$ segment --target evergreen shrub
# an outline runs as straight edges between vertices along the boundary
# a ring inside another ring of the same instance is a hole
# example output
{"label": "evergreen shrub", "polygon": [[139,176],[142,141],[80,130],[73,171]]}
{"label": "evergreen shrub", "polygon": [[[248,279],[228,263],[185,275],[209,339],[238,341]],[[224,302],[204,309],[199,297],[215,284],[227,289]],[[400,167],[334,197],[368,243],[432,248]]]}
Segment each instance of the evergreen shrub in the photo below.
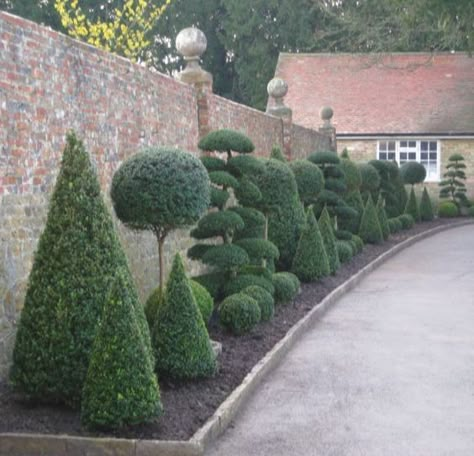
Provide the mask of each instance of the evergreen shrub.
{"label": "evergreen shrub", "polygon": [[242,293],[247,295],[256,300],[257,303],[260,309],[260,321],[266,321],[270,320],[273,316],[274,312],[274,300],[273,296],[264,289],[258,286],[249,286],[242,291]]}
{"label": "evergreen shrub", "polygon": [[457,205],[453,202],[451,201],[444,201],[439,203],[438,210],[438,216],[442,218],[451,218],[459,216],[459,209]]}
{"label": "evergreen shrub", "polygon": [[351,246],[349,241],[341,240],[337,240],[336,243],[336,247],[338,252],[338,256],[340,260],[341,263],[344,263],[350,260],[353,256],[353,251],[352,246]]}
{"label": "evergreen shrub", "polygon": [[217,366],[216,359],[203,318],[194,297],[179,254],[174,257],[172,269],[167,284],[163,303],[159,306],[152,332],[152,340],[156,361],[156,369],[158,374],[172,379],[188,379],[211,376],[216,372]]}
{"label": "evergreen shrub", "polygon": [[261,259],[272,261],[279,259],[279,252],[277,247],[271,242],[264,239],[252,238],[237,240],[234,244],[245,250],[249,257],[251,263],[257,265],[261,264]]}
{"label": "evergreen shrub", "polygon": [[237,131],[226,129],[219,129],[221,130],[212,131],[199,141],[198,146],[201,150],[209,151],[228,152],[234,151],[240,153],[250,153],[254,151],[254,146],[251,140],[245,135]]}
{"label": "evergreen shrub", "polygon": [[286,304],[290,302],[295,298],[298,293],[300,289],[300,282],[296,275],[288,272],[281,272],[277,273],[274,273],[272,277],[272,282],[274,286],[275,291],[274,296],[276,304]]}
{"label": "evergreen shrub", "polygon": [[280,147],[276,145],[275,144],[272,148],[270,156],[271,159],[274,159],[283,162],[287,162],[287,160],[285,156],[284,156]]}
{"label": "evergreen shrub", "polygon": [[255,327],[260,320],[261,316],[260,308],[256,300],[244,293],[237,293],[229,296],[222,302],[219,308],[219,316],[221,324],[228,330],[237,335],[241,335],[250,331]]}
{"label": "evergreen shrub", "polygon": [[205,323],[208,323],[212,315],[214,308],[214,301],[212,297],[205,287],[200,284],[194,280],[190,280],[191,291]]}
{"label": "evergreen shrub", "polygon": [[447,171],[443,175],[443,180],[439,183],[440,189],[440,198],[450,198],[458,207],[465,206],[470,206],[465,193],[467,192],[465,184],[466,176],[465,172],[466,166],[464,162],[464,157],[460,154],[454,154],[449,157],[447,166],[446,167]]}
{"label": "evergreen shrub", "polygon": [[214,300],[219,300],[223,286],[225,282],[225,277],[223,273],[219,272],[213,272],[211,273],[204,274],[196,276],[191,279],[195,281],[202,285],[207,290]]}
{"label": "evergreen shrub", "polygon": [[289,163],[289,165],[295,176],[299,197],[304,206],[307,206],[314,203],[324,187],[325,183],[323,174],[318,166],[307,160],[294,160]]}
{"label": "evergreen shrub", "polygon": [[362,238],[360,238],[360,236],[354,234],[353,236],[352,234],[352,241],[356,247],[356,253],[360,253],[363,249],[364,245]]}
{"label": "evergreen shrub", "polygon": [[412,161],[410,161],[403,164],[400,168],[400,175],[403,182],[405,184],[413,185],[421,183],[425,180],[426,176],[426,170],[424,166],[420,163]]}
{"label": "evergreen shrub", "polygon": [[385,205],[384,207],[385,202],[381,194],[380,193],[377,203],[376,207],[377,215],[380,225],[384,241],[388,239],[390,235],[390,228],[389,228],[387,215],[385,209]]}
{"label": "evergreen shrub", "polygon": [[419,208],[420,216],[421,221],[430,221],[434,219],[434,215],[432,203],[426,187],[425,187],[423,191],[421,199]]}
{"label": "evergreen shrub", "polygon": [[359,235],[365,243],[377,244],[383,242],[383,235],[378,218],[376,208],[373,202],[371,194],[369,194],[368,198],[362,218],[359,233]]}
{"label": "evergreen shrub", "polygon": [[388,219],[388,223],[391,235],[392,234],[394,234],[402,230],[403,228],[402,223],[397,216],[396,218],[392,218]]}
{"label": "evergreen shrub", "polygon": [[258,286],[266,290],[272,295],[274,294],[275,290],[272,282],[263,276],[261,276],[250,274],[241,274],[229,280],[226,284],[224,288],[224,295],[229,296],[240,292],[244,289],[248,287],[253,285]]}
{"label": "evergreen shrub", "polygon": [[415,193],[414,189],[412,186],[405,210],[405,213],[411,215],[415,221],[415,222],[419,222],[421,219],[420,215],[420,211],[417,199]]}
{"label": "evergreen shrub", "polygon": [[336,243],[336,239],[334,233],[333,224],[330,217],[329,213],[325,207],[321,214],[319,221],[319,226],[321,234],[324,244],[324,249],[326,253],[329,265],[329,272],[334,275],[340,267],[340,263],[337,251]]}
{"label": "evergreen shrub", "polygon": [[415,221],[412,215],[408,214],[403,214],[398,217],[398,219],[402,225],[402,229],[404,230],[409,229],[414,226],[415,222]]}
{"label": "evergreen shrub", "polygon": [[362,163],[358,165],[361,176],[362,183],[360,189],[361,193],[366,197],[369,193],[373,196],[379,190],[381,181],[380,175],[376,168],[372,165],[368,163]]}

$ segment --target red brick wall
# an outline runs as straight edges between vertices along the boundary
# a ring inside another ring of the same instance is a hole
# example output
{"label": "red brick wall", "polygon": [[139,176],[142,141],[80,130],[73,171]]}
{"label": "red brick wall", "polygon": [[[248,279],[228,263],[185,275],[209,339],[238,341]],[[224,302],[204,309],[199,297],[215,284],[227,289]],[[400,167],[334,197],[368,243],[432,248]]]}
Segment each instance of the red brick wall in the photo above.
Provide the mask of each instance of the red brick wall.
{"label": "red brick wall", "polygon": [[304,159],[311,153],[318,151],[322,151],[331,150],[330,143],[330,138],[321,135],[316,131],[298,125],[292,124],[292,134],[291,153],[292,159]]}

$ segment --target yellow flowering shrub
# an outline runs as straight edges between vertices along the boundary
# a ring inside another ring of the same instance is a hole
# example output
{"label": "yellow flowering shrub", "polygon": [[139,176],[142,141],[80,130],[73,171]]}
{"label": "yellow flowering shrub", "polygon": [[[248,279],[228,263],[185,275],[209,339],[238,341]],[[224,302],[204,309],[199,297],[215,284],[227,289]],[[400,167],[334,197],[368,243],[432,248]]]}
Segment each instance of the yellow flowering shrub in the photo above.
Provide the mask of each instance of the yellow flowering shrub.
{"label": "yellow flowering shrub", "polygon": [[90,21],[81,9],[78,0],[55,0],[54,6],[60,17],[62,25],[67,29],[70,36],[84,41],[99,48],[122,55],[132,60],[136,61],[143,55],[143,51],[151,44],[147,36],[155,23],[171,2],[171,0],[165,0],[161,6],[155,6],[152,1],[142,0],[127,0],[121,8],[114,8],[108,20],[97,19],[95,23]]}

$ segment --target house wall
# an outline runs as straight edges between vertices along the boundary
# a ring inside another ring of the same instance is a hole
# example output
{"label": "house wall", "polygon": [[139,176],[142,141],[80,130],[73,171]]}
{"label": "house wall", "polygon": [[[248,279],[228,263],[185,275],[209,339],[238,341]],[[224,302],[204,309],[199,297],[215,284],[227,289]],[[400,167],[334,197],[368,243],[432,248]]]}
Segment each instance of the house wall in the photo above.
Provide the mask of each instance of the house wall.
{"label": "house wall", "polygon": [[[468,197],[474,200],[474,139],[440,139],[441,147],[441,170],[440,175],[442,176],[445,171],[449,157],[454,153],[460,153],[465,157]],[[377,140],[373,139],[365,140],[350,140],[342,138],[338,138],[338,153],[341,154],[345,147],[348,150],[350,158],[355,161],[367,162],[377,157]],[[438,202],[439,187],[437,182],[428,182],[425,184],[428,189],[433,200]]]}
{"label": "house wall", "polygon": [[[73,128],[84,142],[97,169],[103,193],[110,208],[109,189],[112,175],[122,161],[146,145],[179,147],[196,155],[202,123],[206,120],[206,129],[233,128],[249,135],[256,145],[257,154],[267,156],[273,144],[283,144],[282,120],[211,94],[207,98],[207,118],[198,115],[199,99],[195,88],[148,69],[12,15],[0,12],[0,378],[7,371],[13,345],[15,330],[22,306],[35,249],[46,219],[48,202],[57,174],[67,131]],[[158,263],[156,241],[150,233],[132,233],[115,221],[142,300],[146,297],[156,284],[158,276]],[[166,243],[166,271],[170,269],[171,253],[178,251],[185,252],[193,243],[186,229],[172,233]],[[188,271],[192,274],[199,272],[199,263],[188,262]],[[303,139],[295,142],[305,142],[310,135],[318,139],[319,132],[305,133]]]}

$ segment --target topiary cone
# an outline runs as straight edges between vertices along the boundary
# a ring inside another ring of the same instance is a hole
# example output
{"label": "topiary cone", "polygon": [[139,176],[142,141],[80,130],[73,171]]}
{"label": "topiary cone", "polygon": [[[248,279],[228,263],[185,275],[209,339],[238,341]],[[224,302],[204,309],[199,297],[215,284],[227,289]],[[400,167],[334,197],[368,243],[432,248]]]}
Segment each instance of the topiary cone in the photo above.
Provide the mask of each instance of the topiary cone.
{"label": "topiary cone", "polygon": [[156,361],[156,369],[158,374],[177,379],[187,379],[210,376],[214,374],[217,367],[215,355],[212,349],[208,333],[200,311],[194,298],[184,268],[181,258],[178,253],[174,259],[173,266],[167,283],[164,302],[159,306],[152,334],[152,340]]}
{"label": "topiary cone", "polygon": [[382,232],[378,218],[376,209],[373,202],[371,195],[369,195],[362,217],[359,231],[359,235],[365,243],[370,243],[377,244],[383,242],[383,236]]}
{"label": "topiary cone", "polygon": [[384,241],[388,239],[390,235],[390,229],[388,223],[388,218],[385,209],[384,205],[385,203],[383,198],[380,194],[379,196],[376,207],[377,212],[377,216],[379,221]]}
{"label": "topiary cone", "polygon": [[414,189],[412,186],[411,190],[405,209],[404,213],[411,215],[415,221],[416,222],[420,222],[421,218],[420,217],[420,212]]}
{"label": "topiary cone", "polygon": [[328,211],[326,207],[324,207],[319,220],[319,225],[327,256],[329,264],[330,271],[331,275],[336,273],[340,266],[340,261],[338,255],[336,243],[336,239],[334,233],[330,216]]}
{"label": "topiary cone", "polygon": [[420,209],[420,217],[421,221],[430,221],[434,219],[434,215],[432,203],[427,190],[425,186],[424,188],[421,199],[420,204],[419,211]]}
{"label": "topiary cone", "polygon": [[105,305],[101,323],[95,339],[90,363],[83,391],[82,402],[81,421],[87,428],[112,429],[146,422],[161,414],[162,408],[157,381],[147,348],[140,336],[140,330],[134,306],[139,305],[137,296],[130,290],[126,271],[120,270],[117,276],[109,297]]}

